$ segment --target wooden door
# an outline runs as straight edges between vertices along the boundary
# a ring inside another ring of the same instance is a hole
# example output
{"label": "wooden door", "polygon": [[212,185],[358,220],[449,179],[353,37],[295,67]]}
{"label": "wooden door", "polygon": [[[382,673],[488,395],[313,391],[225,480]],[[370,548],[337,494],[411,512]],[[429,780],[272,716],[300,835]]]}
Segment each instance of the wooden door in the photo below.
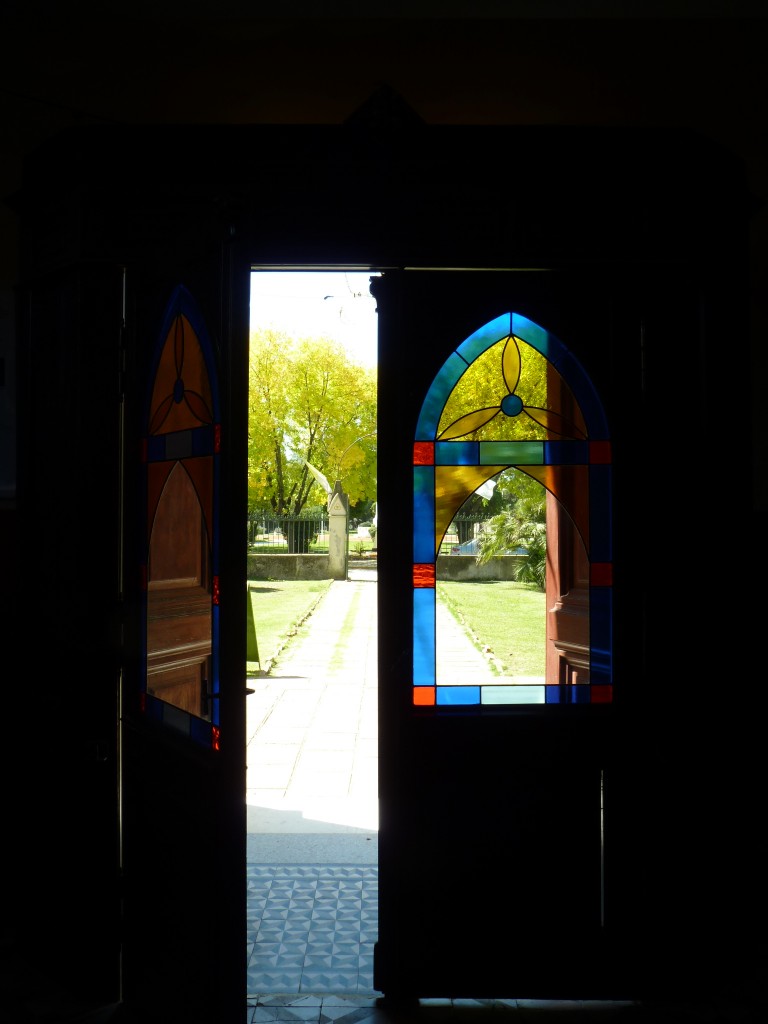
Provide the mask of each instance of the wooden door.
{"label": "wooden door", "polygon": [[[405,481],[438,460],[441,442],[419,441],[422,422],[434,414],[432,382],[459,378],[482,347],[488,324],[510,309],[538,324],[546,322],[584,347],[578,356],[589,364],[609,339],[586,336],[561,310],[585,281],[545,274],[429,272],[385,273],[377,290],[381,330],[379,510],[385,522],[398,521],[397,536],[386,530],[379,550],[381,734],[398,736],[397,746],[381,745],[380,932],[376,965],[377,986],[394,995],[510,996],[516,990],[541,998],[582,997],[622,986],[606,940],[602,786],[618,721],[603,650],[588,672],[575,672],[579,658],[589,667],[603,589],[596,595],[592,576],[592,636],[552,626],[558,611],[549,610],[549,647],[568,640],[567,671],[550,666],[538,698],[528,696],[533,687],[491,687],[476,699],[477,679],[467,679],[465,688],[418,685],[428,659],[415,656],[416,637],[425,625],[417,616],[432,541],[423,546],[416,527],[418,512],[432,499],[408,494]],[[586,462],[572,469],[574,494],[568,494],[568,472],[530,460],[523,468],[546,483],[568,515],[550,510],[550,527],[557,535],[558,572],[550,571],[549,599],[554,587],[570,600],[583,578],[585,555],[570,541],[585,525],[578,484],[610,467],[588,464],[607,456],[609,443],[599,409],[587,440],[561,427],[560,449],[572,444]],[[469,494],[491,472],[502,470],[490,441],[487,448],[492,465],[470,472],[474,442],[445,455],[445,468],[468,480]],[[609,578],[610,538],[595,536],[590,559]],[[435,468],[435,494],[451,486]],[[555,330],[541,347],[554,358]],[[466,419],[488,419],[493,409],[467,414]],[[569,950],[565,957],[547,958],[546,949]],[[595,393],[582,389],[582,409]],[[463,354],[450,355],[470,336]],[[550,409],[562,409],[550,393]]]}
{"label": "wooden door", "polygon": [[128,323],[133,343],[125,453],[135,453],[126,494],[126,557],[134,615],[127,623],[127,653],[121,709],[123,924],[123,997],[127,1007],[150,1018],[182,1012],[191,1020],[232,1020],[245,1007],[245,766],[244,762],[245,650],[245,546],[243,542],[246,395],[230,377],[247,382],[247,333],[242,329],[247,312],[247,265],[240,275],[227,246],[211,242],[192,260],[169,261],[158,275],[141,263],[128,270]]}

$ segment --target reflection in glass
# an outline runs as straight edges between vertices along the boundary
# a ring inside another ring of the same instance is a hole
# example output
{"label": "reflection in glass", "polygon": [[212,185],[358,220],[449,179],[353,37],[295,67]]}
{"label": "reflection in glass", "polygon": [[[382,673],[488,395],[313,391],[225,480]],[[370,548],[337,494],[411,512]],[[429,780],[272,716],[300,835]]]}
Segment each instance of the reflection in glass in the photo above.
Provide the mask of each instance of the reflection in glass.
{"label": "reflection in glass", "polygon": [[220,453],[220,427],[213,351],[195,302],[185,288],[178,287],[171,297],[160,333],[149,390],[143,456],[145,495],[145,534],[146,540],[144,642],[145,682],[142,707],[148,715],[216,749],[219,743],[218,560],[218,461]]}

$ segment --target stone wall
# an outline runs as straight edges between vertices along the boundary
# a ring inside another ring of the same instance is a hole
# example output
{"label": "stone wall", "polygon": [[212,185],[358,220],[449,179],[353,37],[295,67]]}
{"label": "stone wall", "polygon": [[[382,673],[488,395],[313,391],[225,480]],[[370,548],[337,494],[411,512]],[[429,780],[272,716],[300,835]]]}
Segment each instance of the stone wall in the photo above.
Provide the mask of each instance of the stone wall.
{"label": "stone wall", "polygon": [[247,554],[247,579],[252,580],[274,579],[281,580],[301,579],[308,580],[322,580],[331,578],[328,554],[289,554]]}
{"label": "stone wall", "polygon": [[516,579],[517,565],[522,561],[522,557],[513,555],[495,558],[484,564],[478,564],[474,555],[446,555],[438,558],[436,575],[438,580],[459,581],[492,580],[502,580],[507,581]]}
{"label": "stone wall", "polygon": [[[247,578],[252,580],[275,579],[287,580],[296,579],[331,579],[328,554],[249,554],[247,564]],[[477,565],[474,555],[445,555],[438,560],[437,579],[453,581],[494,580],[515,580],[518,565],[521,560],[520,556],[507,556],[494,559],[483,565]]]}

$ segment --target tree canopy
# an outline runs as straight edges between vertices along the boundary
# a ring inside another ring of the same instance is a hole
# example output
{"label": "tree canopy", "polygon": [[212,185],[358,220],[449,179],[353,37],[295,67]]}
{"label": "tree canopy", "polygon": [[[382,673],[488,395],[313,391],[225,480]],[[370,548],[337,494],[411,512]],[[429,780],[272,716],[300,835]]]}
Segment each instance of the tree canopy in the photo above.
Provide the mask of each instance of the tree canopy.
{"label": "tree canopy", "polygon": [[252,332],[250,340],[248,474],[249,511],[270,512],[276,514],[298,514],[307,506],[326,505],[326,493],[307,467],[307,462],[320,471],[332,486],[339,478],[351,504],[376,498],[376,372],[352,362],[341,344],[328,338],[294,338],[281,332],[262,330]]}

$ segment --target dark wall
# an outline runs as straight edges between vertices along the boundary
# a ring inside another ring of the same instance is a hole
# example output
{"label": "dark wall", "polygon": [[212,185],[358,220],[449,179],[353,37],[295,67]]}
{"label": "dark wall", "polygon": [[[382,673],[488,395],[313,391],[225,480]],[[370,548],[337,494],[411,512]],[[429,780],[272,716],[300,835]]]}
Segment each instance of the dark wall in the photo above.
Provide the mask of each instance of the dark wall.
{"label": "dark wall", "polygon": [[[217,4],[217,17],[206,16],[204,4],[193,7],[193,16],[182,22],[174,5],[160,4],[121,22],[92,15],[62,19],[42,4],[25,7],[25,18],[6,16],[1,28],[4,52],[0,81],[0,353],[6,374],[0,385],[0,502],[14,508],[13,432],[15,421],[14,286],[18,279],[18,225],[13,198],[21,184],[25,155],[67,126],[157,124],[341,124],[382,85],[392,88],[429,124],[508,124],[666,126],[690,129],[722,144],[744,162],[755,207],[750,230],[749,337],[735,340],[740,352],[750,354],[752,370],[740,379],[734,401],[759,405],[767,365],[763,340],[768,324],[768,217],[762,205],[768,196],[768,144],[763,126],[768,95],[768,65],[764,59],[768,23],[751,4],[696,4],[699,16],[690,18],[686,5],[641,5],[648,14],[620,13],[628,5],[581,4],[583,16],[562,18],[559,4],[473,4],[474,17],[462,13],[460,5],[413,4],[399,17],[347,16],[338,5],[339,17],[308,17],[302,5],[283,5],[280,18],[247,18],[242,4]],[[760,531],[768,511],[768,433],[759,414],[754,420],[754,507]],[[535,153],[496,154],[478,153],[492,174],[504,174],[505,161],[535,161]],[[200,154],[169,152],[166,157],[182,173]],[[662,163],[670,158],[663,150],[654,156]],[[361,202],[377,199],[361,189]]]}
{"label": "dark wall", "polygon": [[[473,160],[498,190],[517,179],[511,170],[524,164],[553,183],[573,181],[590,143],[582,127],[669,128],[668,135],[651,133],[643,162],[675,166],[675,148],[664,143],[680,129],[711,140],[744,164],[749,193],[743,200],[751,209],[743,298],[748,326],[722,338],[722,359],[712,370],[722,376],[721,403],[677,423],[693,441],[713,430],[733,433],[738,447],[751,446],[752,479],[731,477],[728,464],[718,463],[708,480],[679,480],[696,504],[690,514],[711,517],[711,541],[724,545],[723,572],[730,558],[749,559],[759,593],[768,514],[768,433],[761,410],[767,358],[763,341],[768,323],[768,219],[763,204],[768,195],[768,141],[764,130],[768,77],[764,55],[768,21],[738,19],[465,19],[313,20],[288,17],[273,21],[194,19],[184,23],[150,19],[116,22],[9,24],[3,26],[0,195],[7,198],[0,210],[0,354],[6,361],[5,383],[0,385],[1,501],[10,532],[14,527],[15,491],[11,455],[15,425],[14,336],[25,311],[13,307],[19,275],[18,198],[27,158],[69,128],[108,127],[129,146],[133,126],[155,126],[157,162],[168,181],[188,182],[202,162],[215,165],[217,152],[170,145],[163,125],[341,125],[384,85],[409,105],[414,119],[435,126],[557,125],[572,129],[573,145],[560,165],[548,163],[538,168],[535,144],[516,151],[479,146]],[[331,174],[308,159],[293,169],[297,220],[310,194],[317,255],[342,247],[335,233],[334,203],[343,197],[387,223],[371,159],[362,179],[348,165],[336,169],[348,178],[350,191],[328,195],[316,187],[319,174]],[[41,594],[40,606],[18,606],[13,564],[5,559],[2,618],[5,635],[51,636],[46,617],[57,613]],[[56,651],[42,643],[38,650],[13,649],[34,665],[17,676],[10,700],[16,751],[32,758],[39,736],[29,735],[29,722],[13,719],[19,688],[35,686],[35,674],[57,668]],[[72,168],[37,161],[35,172],[44,195],[47,174],[53,190]],[[615,180],[605,180],[605,189],[618,194],[634,219],[645,215]],[[712,208],[704,191],[697,206],[696,229],[705,236]],[[112,180],[108,163],[97,185],[106,192],[127,188],[124,173]],[[742,592],[725,596],[729,609],[760,607]],[[446,214],[438,229],[451,238],[451,196],[441,196]],[[708,638],[722,662],[729,637]],[[269,188],[268,155],[258,155],[259,175]],[[723,699],[737,701],[745,682],[739,678]],[[137,156],[117,146],[112,151],[121,165]],[[669,592],[662,608],[677,611],[676,594]],[[486,217],[487,196],[478,194],[478,216]],[[41,495],[54,508],[67,494]],[[574,219],[590,220],[574,198]],[[382,139],[387,135],[386,105],[382,110]],[[680,496],[670,493],[671,509],[672,520]],[[525,216],[526,226],[535,234],[535,216]],[[37,223],[44,226],[45,210],[36,210]],[[518,204],[525,211],[527,197],[523,188]],[[54,533],[40,542],[61,543]],[[719,793],[722,808],[732,794]],[[733,322],[745,322],[739,308]],[[706,753],[706,735],[697,738]],[[378,152],[385,165],[386,145]]]}

